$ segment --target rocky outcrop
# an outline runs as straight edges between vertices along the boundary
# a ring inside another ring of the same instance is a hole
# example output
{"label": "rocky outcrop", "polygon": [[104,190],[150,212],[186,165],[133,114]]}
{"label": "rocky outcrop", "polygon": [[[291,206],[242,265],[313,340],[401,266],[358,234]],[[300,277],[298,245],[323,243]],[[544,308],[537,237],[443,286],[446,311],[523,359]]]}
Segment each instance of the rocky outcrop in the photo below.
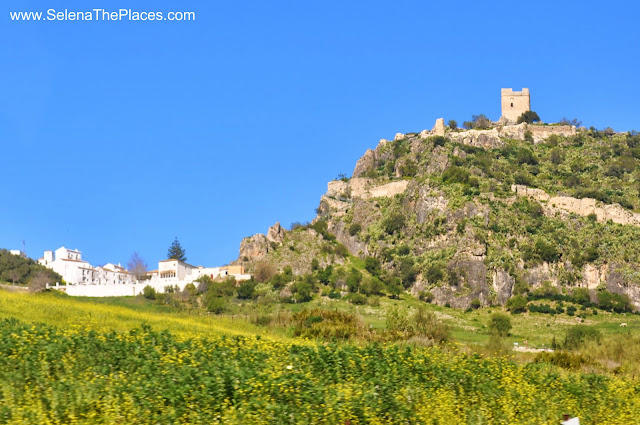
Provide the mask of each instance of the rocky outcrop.
{"label": "rocky outcrop", "polygon": [[437,136],[444,136],[445,134],[445,129],[444,118],[438,118],[435,123],[435,125],[432,131],[433,134]]}
{"label": "rocky outcrop", "polygon": [[256,234],[250,237],[244,238],[241,242],[238,260],[240,262],[246,262],[264,258],[267,254],[269,252],[270,246],[266,236],[262,234]]}
{"label": "rocky outcrop", "polygon": [[276,222],[276,224],[268,229],[266,237],[268,241],[277,243],[281,244],[284,240],[285,236],[285,229],[281,226],[279,222]]}
{"label": "rocky outcrop", "polygon": [[505,143],[501,140],[497,129],[492,129],[490,130],[471,130],[460,132],[451,132],[447,133],[446,137],[452,140],[463,144],[486,149],[502,147]]}
{"label": "rocky outcrop", "polygon": [[365,154],[357,161],[356,166],[353,172],[353,177],[360,177],[364,176],[369,172],[375,169],[376,153],[370,149],[365,152]]}
{"label": "rocky outcrop", "polygon": [[595,215],[598,222],[604,222],[611,221],[618,224],[640,226],[640,214],[629,211],[625,209],[618,204],[604,204],[592,198],[584,198],[580,199],[566,196],[560,196],[550,197],[544,190],[531,188],[520,185],[512,185],[511,190],[519,196],[525,196],[531,199],[542,203],[545,213],[552,216],[561,213],[573,213],[582,216]]}
{"label": "rocky outcrop", "polygon": [[360,257],[369,255],[369,251],[366,242],[360,240],[358,234],[351,236],[347,230],[344,222],[340,221],[330,221],[328,224],[328,228],[329,232],[336,236],[336,239],[345,246],[352,255],[360,256]]}
{"label": "rocky outcrop", "polygon": [[496,296],[495,301],[499,304],[505,304],[511,296],[513,292],[513,288],[515,281],[515,279],[502,269],[493,271],[492,287],[494,291]]}

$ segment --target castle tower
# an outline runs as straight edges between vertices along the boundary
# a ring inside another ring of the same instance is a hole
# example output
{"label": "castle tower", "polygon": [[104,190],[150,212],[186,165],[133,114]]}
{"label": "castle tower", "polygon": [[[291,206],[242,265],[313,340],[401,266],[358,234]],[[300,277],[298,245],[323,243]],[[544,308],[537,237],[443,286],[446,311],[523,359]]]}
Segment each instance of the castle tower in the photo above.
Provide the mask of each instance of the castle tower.
{"label": "castle tower", "polygon": [[515,91],[511,88],[501,88],[501,97],[502,115],[500,121],[510,123],[515,123],[522,113],[530,110],[530,94],[528,88],[523,88],[522,91]]}

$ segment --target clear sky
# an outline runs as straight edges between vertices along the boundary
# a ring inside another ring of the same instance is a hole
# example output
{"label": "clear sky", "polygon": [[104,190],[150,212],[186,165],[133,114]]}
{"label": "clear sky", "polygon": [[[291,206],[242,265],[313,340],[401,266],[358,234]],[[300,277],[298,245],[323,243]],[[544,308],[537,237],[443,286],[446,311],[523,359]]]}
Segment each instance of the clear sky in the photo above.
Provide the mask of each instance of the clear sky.
{"label": "clear sky", "polygon": [[6,1],[2,3],[0,90],[0,247],[17,250],[25,239],[29,257],[40,258],[44,249],[78,248],[93,265],[126,261],[137,250],[154,269],[177,235],[191,264],[213,266],[235,260],[242,237],[265,231],[277,220],[287,227],[294,221],[310,221],[329,180],[341,173],[350,175],[358,158],[382,138],[393,138],[395,133],[429,130],[439,116],[461,122],[480,112],[496,120],[500,114],[500,87],[530,87],[532,108],[547,122],[577,117],[588,126],[640,131],[640,6],[630,1],[429,2],[423,1],[254,1],[144,1],[104,2],[136,11],[194,11],[195,22],[65,21],[11,22],[11,11],[90,11],[87,1]]}

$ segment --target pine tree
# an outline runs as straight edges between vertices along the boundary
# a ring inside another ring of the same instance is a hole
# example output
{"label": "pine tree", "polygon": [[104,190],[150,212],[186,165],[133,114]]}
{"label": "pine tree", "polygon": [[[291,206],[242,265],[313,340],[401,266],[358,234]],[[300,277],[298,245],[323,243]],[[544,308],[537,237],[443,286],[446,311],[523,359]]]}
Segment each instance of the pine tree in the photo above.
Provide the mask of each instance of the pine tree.
{"label": "pine tree", "polygon": [[187,262],[186,251],[182,247],[176,236],[167,253],[168,259],[175,259],[183,262]]}

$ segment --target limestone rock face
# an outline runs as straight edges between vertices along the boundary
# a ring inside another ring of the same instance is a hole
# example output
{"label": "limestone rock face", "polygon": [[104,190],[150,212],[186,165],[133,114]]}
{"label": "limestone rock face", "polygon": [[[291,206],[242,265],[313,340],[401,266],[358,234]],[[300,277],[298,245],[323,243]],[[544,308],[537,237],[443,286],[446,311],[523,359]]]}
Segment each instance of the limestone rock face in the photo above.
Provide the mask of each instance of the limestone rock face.
{"label": "limestone rock face", "polygon": [[490,130],[472,130],[456,133],[448,133],[447,137],[452,140],[468,145],[481,148],[488,149],[502,147],[505,143],[500,139],[498,129],[492,129]]}
{"label": "limestone rock face", "polygon": [[511,297],[513,290],[515,279],[502,269],[500,269],[493,272],[493,282],[492,286],[496,294],[496,302],[500,304],[505,304],[507,300]]}
{"label": "limestone rock face", "polygon": [[358,256],[365,256],[369,255],[367,244],[364,241],[360,240],[358,235],[351,236],[345,228],[345,224],[341,221],[336,222],[330,221],[328,228],[329,232],[336,236],[336,239],[346,247],[351,254]]}
{"label": "limestone rock face", "polygon": [[266,237],[267,240],[271,242],[282,243],[285,237],[285,229],[281,226],[279,222],[276,222],[273,226],[269,228]]}
{"label": "limestone rock face", "polygon": [[368,149],[365,153],[357,162],[353,173],[353,177],[360,177],[364,176],[368,172],[375,169],[375,164],[376,156],[374,150]]}
{"label": "limestone rock face", "polygon": [[445,134],[445,129],[444,118],[438,118],[432,131],[434,135],[440,136],[444,136]]}
{"label": "limestone rock face", "polygon": [[269,250],[269,242],[264,234],[256,234],[254,235],[243,239],[240,246],[239,257],[239,261],[251,261],[263,258],[266,256]]}

